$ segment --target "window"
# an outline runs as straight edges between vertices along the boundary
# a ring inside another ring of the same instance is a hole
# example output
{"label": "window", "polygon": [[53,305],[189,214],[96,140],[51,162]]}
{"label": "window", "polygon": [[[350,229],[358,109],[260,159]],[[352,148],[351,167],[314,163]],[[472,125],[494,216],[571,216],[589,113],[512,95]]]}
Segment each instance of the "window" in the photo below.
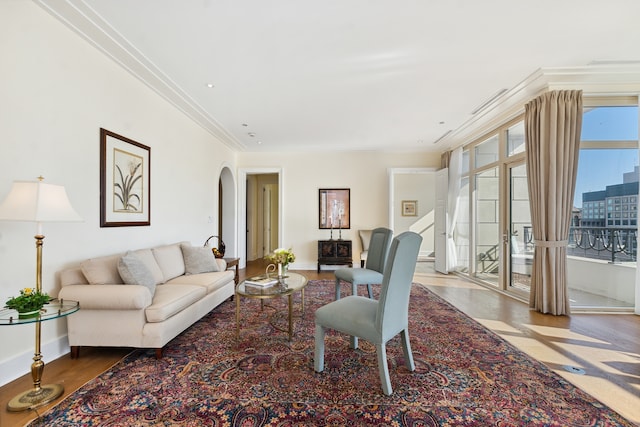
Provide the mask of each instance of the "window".
{"label": "window", "polygon": [[516,154],[525,152],[525,135],[524,122],[522,121],[507,129],[507,156],[512,156]]}
{"label": "window", "polygon": [[[615,274],[610,269],[626,266],[636,267],[636,252],[635,233],[638,227],[636,217],[639,174],[638,161],[638,105],[622,105],[592,106],[585,101],[577,177],[574,199],[574,207],[583,209],[585,220],[596,218],[596,212],[604,217],[606,205],[606,220],[599,226],[592,226],[596,221],[584,221],[578,226],[570,226],[567,268],[569,273],[569,293],[573,308],[586,307],[614,307],[618,308],[633,307],[635,302],[624,295],[634,295],[634,280],[608,281],[607,275]],[[600,207],[591,215],[591,205]],[[602,261],[613,261],[613,264],[602,264]],[[609,283],[606,287],[601,283]],[[613,246],[616,252],[611,252]]]}
{"label": "window", "polygon": [[475,167],[479,168],[497,161],[498,160],[499,152],[498,145],[499,147],[499,140],[497,134],[481,143],[475,147]]}

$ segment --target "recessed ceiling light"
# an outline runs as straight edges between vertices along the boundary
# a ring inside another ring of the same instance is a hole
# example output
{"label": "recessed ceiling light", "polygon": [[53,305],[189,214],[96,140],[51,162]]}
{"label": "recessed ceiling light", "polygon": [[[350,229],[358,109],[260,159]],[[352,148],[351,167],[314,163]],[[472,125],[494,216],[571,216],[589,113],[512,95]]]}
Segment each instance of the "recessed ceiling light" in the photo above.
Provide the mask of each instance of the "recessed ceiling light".
{"label": "recessed ceiling light", "polygon": [[242,123],[243,128],[244,127],[248,127],[248,124],[246,123]]}
{"label": "recessed ceiling light", "polygon": [[445,124],[445,121],[440,121],[439,123],[440,125]]}
{"label": "recessed ceiling light", "polygon": [[209,88],[214,88],[214,84],[210,83],[208,83],[205,85]]}
{"label": "recessed ceiling light", "polygon": [[262,141],[257,141],[257,144],[260,145],[262,144]]}
{"label": "recessed ceiling light", "polygon": [[253,137],[254,137],[257,135],[253,132],[248,132],[248,136]]}

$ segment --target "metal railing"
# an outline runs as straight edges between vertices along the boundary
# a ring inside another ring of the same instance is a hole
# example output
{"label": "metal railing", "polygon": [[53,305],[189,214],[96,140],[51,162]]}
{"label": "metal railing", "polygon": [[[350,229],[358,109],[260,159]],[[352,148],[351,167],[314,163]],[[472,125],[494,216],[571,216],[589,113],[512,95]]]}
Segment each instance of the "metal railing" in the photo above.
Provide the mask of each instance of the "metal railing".
{"label": "metal railing", "polygon": [[[612,263],[631,262],[636,262],[637,258],[637,236],[638,232],[637,228],[582,227],[578,226],[571,226],[569,232],[567,255],[596,259],[607,260]],[[531,226],[524,226],[524,246],[532,248],[533,244],[533,234],[531,231]]]}

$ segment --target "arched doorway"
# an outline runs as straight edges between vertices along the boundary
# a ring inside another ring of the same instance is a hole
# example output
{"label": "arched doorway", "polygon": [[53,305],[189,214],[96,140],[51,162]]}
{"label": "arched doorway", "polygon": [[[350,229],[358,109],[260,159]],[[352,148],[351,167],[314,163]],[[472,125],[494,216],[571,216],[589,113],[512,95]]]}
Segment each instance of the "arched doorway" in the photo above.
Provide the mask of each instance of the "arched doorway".
{"label": "arched doorway", "polygon": [[219,195],[218,214],[217,235],[221,236],[226,245],[225,257],[238,257],[237,249],[236,214],[236,187],[233,175],[229,167],[224,166],[221,171],[219,181]]}

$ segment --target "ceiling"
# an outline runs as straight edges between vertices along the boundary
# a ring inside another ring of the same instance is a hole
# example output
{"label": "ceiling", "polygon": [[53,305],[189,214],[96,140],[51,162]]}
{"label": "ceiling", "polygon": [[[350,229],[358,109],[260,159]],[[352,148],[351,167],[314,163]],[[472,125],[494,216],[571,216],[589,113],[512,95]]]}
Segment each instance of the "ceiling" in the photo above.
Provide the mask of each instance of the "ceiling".
{"label": "ceiling", "polygon": [[640,2],[636,0],[539,0],[533,1],[491,0],[119,0],[33,0],[48,10],[236,151],[313,151],[332,150],[439,151],[455,143],[457,131],[478,120],[473,112],[496,94],[507,90],[481,112],[501,103],[537,70],[624,64],[640,65]]}

